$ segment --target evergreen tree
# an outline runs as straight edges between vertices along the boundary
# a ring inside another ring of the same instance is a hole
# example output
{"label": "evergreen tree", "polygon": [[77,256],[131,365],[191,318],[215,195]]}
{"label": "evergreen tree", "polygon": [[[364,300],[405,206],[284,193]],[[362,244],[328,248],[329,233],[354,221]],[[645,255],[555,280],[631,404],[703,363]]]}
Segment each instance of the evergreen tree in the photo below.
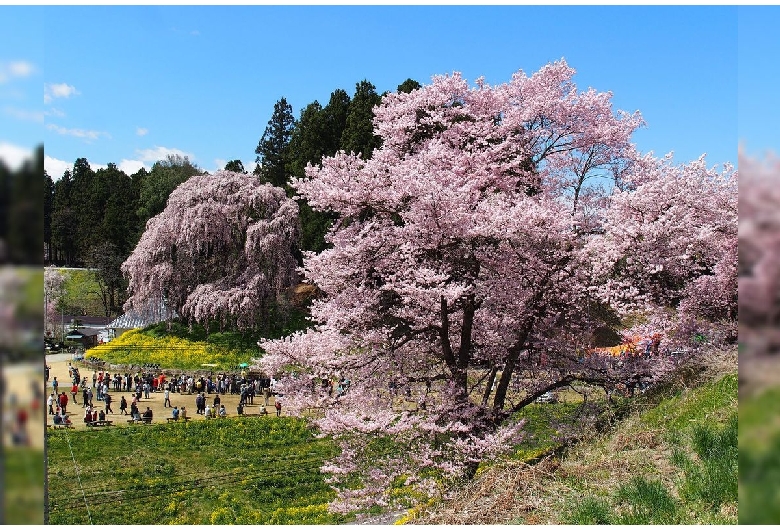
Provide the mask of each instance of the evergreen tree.
{"label": "evergreen tree", "polygon": [[287,102],[285,98],[281,98],[275,105],[272,116],[255,150],[257,156],[256,161],[258,165],[254,172],[262,182],[287,189],[288,174],[286,165],[288,153],[288,148],[295,124],[292,108]]}
{"label": "evergreen tree", "polygon": [[102,218],[97,230],[99,237],[93,241],[92,247],[101,246],[107,241],[115,245],[118,253],[127,256],[136,243],[136,230],[138,223],[135,208],[135,199],[133,192],[131,179],[113,163],[109,163],[107,168],[98,170],[96,176],[103,188],[102,195],[106,196],[104,205]]}
{"label": "evergreen tree", "polygon": [[134,241],[136,244],[144,230],[146,220],[140,216],[141,200],[140,200],[143,183],[149,175],[149,171],[142,167],[135,173],[130,176],[131,182],[131,193],[133,200],[133,207],[136,214],[136,222],[133,229],[134,235]]}
{"label": "evergreen tree", "polygon": [[44,179],[43,214],[44,229],[43,233],[44,239],[44,246],[46,250],[44,258],[45,263],[52,261],[52,221],[54,194],[54,182],[50,175],[44,169]]}
{"label": "evergreen tree", "polygon": [[202,169],[190,161],[188,157],[179,155],[168,155],[165,160],[156,161],[150,173],[139,179],[140,186],[137,213],[142,232],[148,220],[164,210],[170,195],[174,189],[191,177],[203,173]]}
{"label": "evergreen tree", "polygon": [[224,170],[233,172],[246,174],[247,172],[244,167],[240,159],[235,159],[230,161],[225,165]]}
{"label": "evergreen tree", "polygon": [[360,154],[363,159],[369,159],[374,149],[381,145],[381,139],[374,135],[373,119],[374,115],[373,110],[381,101],[381,97],[376,91],[375,86],[366,80],[356,83],[356,91],[351,101],[346,121],[346,127],[341,136],[341,148],[348,153]]}
{"label": "evergreen tree", "polygon": [[66,170],[61,178],[54,184],[54,191],[52,217],[52,261],[60,265],[75,265],[76,253],[76,231],[77,221],[75,209],[71,203],[72,185],[71,170]]}
{"label": "evergreen tree", "polygon": [[331,93],[330,100],[323,110],[325,124],[324,153],[328,156],[333,156],[341,147],[341,138],[346,126],[351,101],[349,96],[345,90],[338,89]]}
{"label": "evergreen tree", "polygon": [[303,109],[290,138],[287,160],[287,174],[300,178],[304,176],[304,171],[307,163],[318,164],[325,152],[326,126],[324,112],[319,102],[315,100]]}
{"label": "evergreen tree", "polygon": [[84,257],[89,249],[94,243],[97,236],[94,229],[99,226],[103,216],[103,210],[105,197],[97,180],[95,174],[86,158],[78,158],[74,163],[73,167],[70,203],[75,219],[75,242],[74,265],[84,266]]}
{"label": "evergreen tree", "polygon": [[11,203],[9,207],[8,235],[9,253],[12,262],[21,264],[36,265],[43,265],[43,241],[44,225],[43,206],[39,198],[44,195],[43,164],[43,147],[39,146],[35,151],[31,160],[26,161],[16,173],[11,186]]}
{"label": "evergreen tree", "polygon": [[397,87],[397,92],[408,93],[418,89],[422,88],[421,84],[415,80],[409,78]]}

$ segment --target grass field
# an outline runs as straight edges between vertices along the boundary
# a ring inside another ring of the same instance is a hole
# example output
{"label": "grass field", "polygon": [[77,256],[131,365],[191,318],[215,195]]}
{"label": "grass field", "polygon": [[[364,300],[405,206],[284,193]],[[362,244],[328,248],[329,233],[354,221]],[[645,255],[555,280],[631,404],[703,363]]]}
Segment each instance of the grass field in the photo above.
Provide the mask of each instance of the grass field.
{"label": "grass field", "polygon": [[5,472],[3,488],[4,504],[4,524],[32,524],[41,525],[45,522],[43,516],[44,496],[44,471],[43,454],[41,450],[22,448],[12,448],[6,447],[4,456]]}
{"label": "grass field", "polygon": [[58,430],[48,433],[50,524],[339,524],[345,518],[328,513],[327,504],[335,495],[318,470],[324,459],[332,455],[335,448],[328,440],[316,438],[304,420],[293,418],[229,418],[186,423],[120,427],[91,431]]}

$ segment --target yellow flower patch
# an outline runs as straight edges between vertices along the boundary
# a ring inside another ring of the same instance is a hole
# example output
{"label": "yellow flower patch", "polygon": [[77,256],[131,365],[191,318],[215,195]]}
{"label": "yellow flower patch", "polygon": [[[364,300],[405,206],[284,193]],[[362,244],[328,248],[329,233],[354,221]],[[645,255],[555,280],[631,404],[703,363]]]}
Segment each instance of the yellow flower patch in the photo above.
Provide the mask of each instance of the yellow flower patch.
{"label": "yellow flower patch", "polygon": [[156,364],[163,368],[196,369],[205,364],[214,365],[216,369],[229,369],[239,364],[252,361],[246,353],[233,351],[226,348],[203,342],[192,341],[173,336],[159,337],[151,337],[138,328],[127,332],[112,341],[87,350],[85,357],[90,358],[98,358],[111,364],[130,365]]}

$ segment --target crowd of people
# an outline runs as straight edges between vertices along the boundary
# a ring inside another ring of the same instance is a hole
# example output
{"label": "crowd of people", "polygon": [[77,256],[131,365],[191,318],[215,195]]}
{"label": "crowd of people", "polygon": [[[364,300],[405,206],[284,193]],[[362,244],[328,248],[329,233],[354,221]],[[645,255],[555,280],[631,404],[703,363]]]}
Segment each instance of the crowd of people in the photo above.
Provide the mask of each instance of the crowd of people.
{"label": "crowd of people", "polygon": [[[81,375],[78,367],[68,362],[68,382],[61,382],[56,375],[50,383],[51,393],[47,399],[48,411],[55,424],[72,423],[68,416],[69,406],[80,405],[84,410],[83,421],[87,423],[103,420],[110,414],[115,414],[113,407],[116,403],[110,392],[130,392],[129,396],[121,395],[118,405],[118,414],[137,420],[151,421],[154,411],[149,407],[142,413],[140,402],[162,393],[163,408],[171,408],[171,418],[176,420],[187,415],[185,407],[173,406],[172,401],[174,395],[195,395],[195,413],[207,417],[225,417],[229,414],[225,404],[220,402],[225,395],[239,396],[239,402],[235,413],[243,416],[248,405],[254,405],[256,397],[264,407],[272,404],[276,409],[276,415],[281,416],[281,403],[278,398],[270,402],[272,396],[277,396],[275,379],[261,374],[236,373],[167,375],[159,370],[117,371],[113,373],[106,370],[94,369],[91,378]],[[48,383],[51,367],[46,366],[45,376]],[[102,401],[103,407],[96,405],[95,401]]]}

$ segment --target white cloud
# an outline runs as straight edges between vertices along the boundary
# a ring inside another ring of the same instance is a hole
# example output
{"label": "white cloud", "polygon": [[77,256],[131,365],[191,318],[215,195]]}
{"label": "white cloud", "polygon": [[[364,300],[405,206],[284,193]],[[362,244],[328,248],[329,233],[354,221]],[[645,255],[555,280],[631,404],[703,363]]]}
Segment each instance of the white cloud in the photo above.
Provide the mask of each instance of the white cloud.
{"label": "white cloud", "polygon": [[141,161],[154,163],[155,162],[166,159],[168,155],[177,155],[189,158],[189,160],[194,162],[194,157],[191,153],[187,153],[178,149],[155,146],[153,149],[136,150],[136,153]]}
{"label": "white cloud", "polygon": [[63,83],[57,84],[44,84],[44,103],[49,104],[54,98],[68,98],[72,95],[76,95],[80,94],[74,86]]}
{"label": "white cloud", "polygon": [[73,164],[52,157],[48,155],[44,155],[44,169],[55,182],[60,179],[66,170],[72,170]]}
{"label": "white cloud", "polygon": [[62,135],[72,136],[89,140],[98,140],[101,136],[111,138],[110,134],[106,132],[100,131],[77,129],[70,129],[53,124],[48,124],[46,128]]}
{"label": "white cloud", "polygon": [[[60,160],[45,154],[44,159],[44,168],[54,181],[58,181],[66,170],[72,171],[73,163]],[[123,159],[117,164],[117,168],[129,176],[135,173],[143,167],[150,171],[150,166],[138,160],[133,160]],[[90,166],[93,171],[107,168],[108,164],[98,164],[90,161]]]}
{"label": "white cloud", "polygon": [[0,63],[0,83],[4,83],[14,78],[20,78],[29,76],[36,71],[36,67],[31,63],[21,60],[23,61],[15,61],[7,63]]}
{"label": "white cloud", "polygon": [[[218,158],[214,160],[214,168],[203,168],[207,171],[212,174],[217,171],[224,170],[225,166],[229,161],[225,159]],[[258,164],[252,160],[253,161],[249,161],[241,160],[244,170],[251,175]]]}
{"label": "white cloud", "polygon": [[65,112],[62,111],[53,107],[50,107],[43,113],[45,116],[62,118],[66,116]]}
{"label": "white cloud", "polygon": [[195,36],[200,36],[200,32],[197,30],[192,30],[190,33],[190,35]]}
{"label": "white cloud", "polygon": [[38,123],[43,123],[44,119],[44,113],[40,111],[33,111],[7,106],[3,109],[4,114],[22,121],[28,121]]}
{"label": "white cloud", "polygon": [[149,132],[147,128],[139,127],[137,127],[136,132],[137,135],[140,136],[144,136]]}
{"label": "white cloud", "polygon": [[148,166],[141,161],[137,160],[132,160],[124,159],[116,166],[127,175],[132,175],[138,171],[142,168],[144,168],[148,171],[152,168]]}
{"label": "white cloud", "polygon": [[24,61],[15,61],[10,64],[8,69],[11,74],[16,77],[26,77],[30,75],[35,71],[35,67],[31,63]]}
{"label": "white cloud", "polygon": [[2,160],[9,169],[15,171],[21,167],[25,161],[31,158],[33,154],[32,150],[12,144],[6,142],[0,141],[0,160]]}

